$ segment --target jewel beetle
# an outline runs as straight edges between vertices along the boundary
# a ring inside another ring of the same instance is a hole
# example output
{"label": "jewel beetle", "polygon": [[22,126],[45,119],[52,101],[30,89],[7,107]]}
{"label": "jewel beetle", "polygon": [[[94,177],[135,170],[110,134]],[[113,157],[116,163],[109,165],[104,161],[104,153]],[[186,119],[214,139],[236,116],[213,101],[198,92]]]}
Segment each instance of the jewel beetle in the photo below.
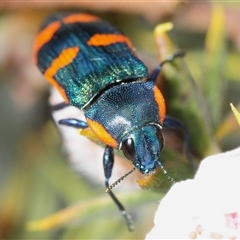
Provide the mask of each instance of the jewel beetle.
{"label": "jewel beetle", "polygon": [[155,81],[164,63],[171,61],[176,57],[182,56],[182,53],[177,53],[162,62],[150,75],[146,66],[136,55],[131,42],[126,36],[110,24],[95,16],[88,14],[78,14],[58,13],[50,16],[43,24],[36,38],[34,45],[34,60],[46,79],[59,91],[66,102],[54,106],[55,110],[71,105],[84,110],[86,121],[75,119],[63,119],[58,123],[80,129],[89,128],[98,139],[106,145],[103,158],[103,164],[105,180],[107,191],[123,215],[129,229],[133,229],[132,219],[123,206],[111,190],[114,185],[108,186],[114,162],[114,149],[122,150],[127,159],[131,160],[134,167],[132,171],[123,176],[120,181],[137,168],[143,174],[151,174],[159,167],[163,169],[169,180],[174,181],[165,170],[159,158],[164,146],[164,138],[162,132],[163,127],[184,129],[186,142],[189,142],[187,131],[183,124],[179,121],[166,115],[165,100],[159,88],[155,85]]}

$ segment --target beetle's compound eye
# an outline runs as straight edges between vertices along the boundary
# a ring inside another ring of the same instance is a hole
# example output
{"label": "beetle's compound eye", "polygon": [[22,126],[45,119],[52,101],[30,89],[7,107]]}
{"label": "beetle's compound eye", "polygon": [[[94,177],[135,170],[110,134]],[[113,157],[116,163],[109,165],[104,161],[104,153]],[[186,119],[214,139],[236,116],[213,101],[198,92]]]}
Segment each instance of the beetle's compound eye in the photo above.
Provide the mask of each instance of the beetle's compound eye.
{"label": "beetle's compound eye", "polygon": [[122,146],[122,150],[124,154],[126,157],[127,158],[130,160],[134,160],[135,153],[134,142],[132,138],[127,138],[127,139],[123,141]]}
{"label": "beetle's compound eye", "polygon": [[164,139],[161,129],[157,129],[157,138],[159,143],[160,149],[160,153],[163,149],[164,145]]}

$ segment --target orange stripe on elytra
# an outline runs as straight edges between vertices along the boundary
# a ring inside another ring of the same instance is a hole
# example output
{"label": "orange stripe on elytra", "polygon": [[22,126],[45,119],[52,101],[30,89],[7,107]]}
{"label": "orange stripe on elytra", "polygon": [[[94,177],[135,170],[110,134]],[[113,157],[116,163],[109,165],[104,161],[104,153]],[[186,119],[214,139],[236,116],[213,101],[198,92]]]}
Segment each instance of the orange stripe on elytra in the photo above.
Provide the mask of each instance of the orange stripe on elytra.
{"label": "orange stripe on elytra", "polygon": [[63,22],[68,24],[78,22],[90,22],[99,20],[99,18],[95,16],[88,14],[73,14],[68,16],[67,16],[63,18]]}
{"label": "orange stripe on elytra", "polygon": [[160,90],[155,86],[154,85],[154,89],[153,89],[155,101],[157,102],[159,111],[160,121],[163,124],[166,113],[166,109],[165,100]]}
{"label": "orange stripe on elytra", "polygon": [[77,55],[80,49],[77,47],[70,47],[72,48],[63,49],[59,56],[55,59],[54,60],[49,68],[45,71],[44,76],[54,87],[56,87],[59,92],[62,96],[66,102],[69,102],[64,89],[60,86],[54,78],[54,76],[58,71],[58,70],[71,63]]}
{"label": "orange stripe on elytra", "polygon": [[132,47],[132,45],[130,41],[126,36],[117,34],[95,34],[88,40],[87,44],[91,46],[105,46],[116,43],[121,42],[125,42],[131,49]]}
{"label": "orange stripe on elytra", "polygon": [[49,42],[54,34],[60,27],[61,23],[57,21],[50,24],[38,34],[35,42],[34,45],[33,54],[34,52],[34,62],[37,63],[37,54],[39,50],[45,43]]}
{"label": "orange stripe on elytra", "polygon": [[95,134],[98,139],[99,139],[104,143],[109,146],[114,147],[112,148],[117,148],[118,144],[116,140],[111,136],[101,124],[93,120],[86,118],[88,124],[93,133]]}

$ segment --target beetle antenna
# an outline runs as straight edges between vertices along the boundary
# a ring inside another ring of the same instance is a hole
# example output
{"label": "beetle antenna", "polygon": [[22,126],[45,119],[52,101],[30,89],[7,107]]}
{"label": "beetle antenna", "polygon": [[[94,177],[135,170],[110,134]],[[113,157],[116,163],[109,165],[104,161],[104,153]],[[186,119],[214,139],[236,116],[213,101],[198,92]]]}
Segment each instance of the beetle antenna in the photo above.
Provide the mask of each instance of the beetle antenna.
{"label": "beetle antenna", "polygon": [[157,161],[158,165],[159,165],[163,172],[166,176],[169,181],[174,184],[176,182],[174,180],[168,172],[167,172],[163,166],[160,161]]}
{"label": "beetle antenna", "polygon": [[108,187],[105,191],[108,193],[110,191],[117,185],[122,181],[129,175],[133,172],[134,172],[136,168],[134,166],[134,168],[120,178]]}

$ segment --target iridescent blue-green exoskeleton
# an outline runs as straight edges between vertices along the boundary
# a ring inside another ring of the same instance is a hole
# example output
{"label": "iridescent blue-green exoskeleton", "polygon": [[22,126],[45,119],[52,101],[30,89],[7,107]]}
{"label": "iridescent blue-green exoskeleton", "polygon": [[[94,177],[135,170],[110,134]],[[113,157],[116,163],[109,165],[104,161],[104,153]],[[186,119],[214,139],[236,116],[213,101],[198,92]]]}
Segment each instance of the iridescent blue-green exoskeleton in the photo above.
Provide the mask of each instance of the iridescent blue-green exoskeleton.
{"label": "iridescent blue-green exoskeleton", "polygon": [[[112,188],[115,184],[109,186],[109,180],[111,176],[114,160],[113,148],[120,149],[132,163],[134,167],[132,171],[123,176],[119,181],[136,169],[145,175],[154,172],[157,167],[161,167],[169,180],[174,181],[164,169],[159,159],[160,154],[164,146],[162,127],[182,128],[186,133],[185,127],[178,121],[166,115],[165,102],[161,92],[154,83],[161,69],[163,62],[149,75],[147,68],[136,56],[131,43],[127,37],[111,25],[95,16],[87,14],[56,14],[49,17],[43,25],[36,39],[34,47],[34,58],[37,65],[47,80],[58,89],[66,102],[53,107],[57,110],[70,105],[85,111],[86,121],[74,119],[62,119],[59,123],[64,125],[82,129],[90,128],[94,135],[106,145],[103,160],[105,183],[107,191],[118,207],[125,218],[129,229],[133,228],[131,217],[112,192]],[[179,54],[175,54],[168,59],[164,63],[170,61]]]}

